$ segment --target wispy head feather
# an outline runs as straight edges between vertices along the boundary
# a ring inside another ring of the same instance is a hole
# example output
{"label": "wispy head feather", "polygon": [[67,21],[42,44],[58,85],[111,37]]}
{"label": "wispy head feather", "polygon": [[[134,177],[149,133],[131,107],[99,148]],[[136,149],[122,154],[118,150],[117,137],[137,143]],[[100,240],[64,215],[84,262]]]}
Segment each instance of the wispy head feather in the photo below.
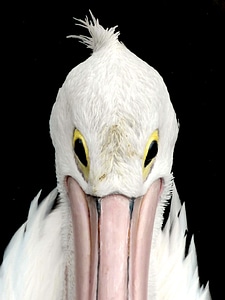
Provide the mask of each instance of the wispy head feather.
{"label": "wispy head feather", "polygon": [[90,10],[89,11],[91,16],[91,20],[89,20],[87,16],[86,16],[85,20],[83,20],[75,18],[74,19],[80,23],[76,23],[76,25],[86,28],[89,32],[90,34],[90,38],[89,36],[79,35],[70,35],[66,37],[70,38],[70,37],[79,39],[81,43],[85,44],[88,48],[92,49],[93,51],[94,52],[98,50],[109,43],[113,42],[118,41],[118,37],[120,33],[121,32],[115,32],[115,28],[116,30],[117,26],[110,28],[103,28],[99,23],[98,19],[95,18]]}

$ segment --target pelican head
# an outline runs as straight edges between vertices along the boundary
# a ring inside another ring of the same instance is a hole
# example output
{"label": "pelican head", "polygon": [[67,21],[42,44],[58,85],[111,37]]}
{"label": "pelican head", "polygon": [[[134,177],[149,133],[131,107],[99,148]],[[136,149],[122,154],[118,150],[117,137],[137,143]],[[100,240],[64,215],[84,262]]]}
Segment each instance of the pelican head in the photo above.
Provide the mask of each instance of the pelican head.
{"label": "pelican head", "polygon": [[116,28],[104,29],[91,14],[91,20],[78,20],[79,24],[89,30],[90,37],[74,36],[92,50],[92,55],[70,71],[58,93],[50,118],[50,131],[55,151],[57,183],[63,209],[64,225],[62,229],[62,238],[68,263],[65,276],[68,285],[73,288],[77,299],[132,299],[139,300],[147,299],[149,274],[154,271],[151,261],[151,251],[163,218],[163,208],[170,194],[173,153],[178,131],[176,116],[164,81],[157,71],[130,51],[118,40],[119,34]]}

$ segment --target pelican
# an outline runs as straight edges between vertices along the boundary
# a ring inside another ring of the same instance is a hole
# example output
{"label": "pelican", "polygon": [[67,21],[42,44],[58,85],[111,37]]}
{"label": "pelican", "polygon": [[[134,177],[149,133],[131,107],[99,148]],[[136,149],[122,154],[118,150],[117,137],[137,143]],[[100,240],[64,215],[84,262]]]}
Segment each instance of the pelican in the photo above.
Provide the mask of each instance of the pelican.
{"label": "pelican", "polygon": [[[39,204],[40,191],[31,203],[27,220],[15,233],[5,251],[0,271],[0,300],[9,300],[128,300],[211,300],[209,284],[200,285],[195,247],[193,237],[186,252],[186,236],[187,226],[185,204],[180,202],[172,172],[173,154],[178,132],[178,121],[165,84],[159,73],[129,50],[119,39],[119,32],[116,27],[104,29],[90,11],[90,17],[83,20],[77,19],[78,24],[88,30],[89,36],[79,35],[69,36],[76,38],[92,50],[92,55],[70,71],[58,93],[50,117],[50,133],[55,150],[55,161],[57,180],[57,187]],[[169,217],[164,220],[164,209],[170,203]]]}

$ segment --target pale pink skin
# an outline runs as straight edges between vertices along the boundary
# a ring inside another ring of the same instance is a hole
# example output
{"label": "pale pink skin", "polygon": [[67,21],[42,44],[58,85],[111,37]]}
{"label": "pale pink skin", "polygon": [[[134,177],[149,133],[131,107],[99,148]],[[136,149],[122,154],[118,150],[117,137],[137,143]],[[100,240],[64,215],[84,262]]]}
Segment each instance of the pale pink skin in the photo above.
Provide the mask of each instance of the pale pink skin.
{"label": "pale pink skin", "polygon": [[71,177],[67,177],[67,189],[71,207],[74,235],[75,257],[76,299],[89,300],[147,300],[148,285],[149,261],[154,220],[157,205],[162,188],[162,180],[158,179],[152,184],[146,194],[142,197],[134,199],[132,213],[130,206],[132,200],[123,195],[117,194],[108,195],[101,198],[97,198],[86,195],[75,180]]}

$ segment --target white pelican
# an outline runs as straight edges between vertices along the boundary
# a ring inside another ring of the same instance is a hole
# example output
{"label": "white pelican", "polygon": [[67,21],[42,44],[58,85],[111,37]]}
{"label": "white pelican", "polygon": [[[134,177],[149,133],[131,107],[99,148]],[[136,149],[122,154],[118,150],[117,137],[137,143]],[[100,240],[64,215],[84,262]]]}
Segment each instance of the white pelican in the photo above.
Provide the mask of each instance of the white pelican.
{"label": "white pelican", "polygon": [[[0,272],[0,300],[95,300],[146,300],[211,300],[208,284],[200,287],[195,246],[192,238],[187,255],[185,253],[187,228],[185,206],[180,203],[171,171],[174,148],[178,132],[178,125],[175,113],[165,84],[158,72],[126,48],[118,39],[119,33],[116,28],[104,29],[91,13],[92,20],[78,20],[80,25],[88,29],[90,36],[74,36],[94,52],[88,59],[71,70],[59,91],[50,118],[50,131],[55,151],[57,186],[38,206],[39,193],[32,202],[27,221],[14,235],[5,252]],[[164,208],[171,199],[170,216],[163,227]]]}

